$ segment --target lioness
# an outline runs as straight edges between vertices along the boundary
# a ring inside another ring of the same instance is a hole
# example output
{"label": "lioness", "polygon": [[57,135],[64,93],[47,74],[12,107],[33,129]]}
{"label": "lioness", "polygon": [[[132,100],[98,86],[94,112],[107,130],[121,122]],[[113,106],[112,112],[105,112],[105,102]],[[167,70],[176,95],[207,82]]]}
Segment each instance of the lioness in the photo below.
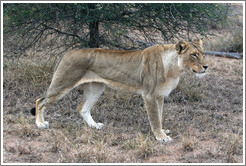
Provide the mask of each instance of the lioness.
{"label": "lioness", "polygon": [[155,45],[143,50],[135,51],[121,51],[101,49],[100,48],[92,49],[81,49],[69,51],[61,60],[53,76],[51,84],[47,91],[46,96],[36,100],[36,108],[31,109],[32,114],[36,116],[36,125],[40,128],[49,128],[49,123],[44,120],[43,113],[49,106],[59,100],[74,88],[80,85],[84,92],[84,96],[77,109],[88,125],[93,128],[102,129],[103,123],[96,123],[91,116],[90,110],[97,101],[103,92],[106,85],[116,89],[137,93],[142,95],[146,108],[152,131],[158,141],[167,142],[172,140],[165,132],[162,128],[162,121],[163,101],[177,85],[181,74],[185,72],[195,73],[197,75],[204,75],[208,67],[204,58],[204,53],[201,40],[197,40],[192,42],[180,41],[176,44],[160,45]]}

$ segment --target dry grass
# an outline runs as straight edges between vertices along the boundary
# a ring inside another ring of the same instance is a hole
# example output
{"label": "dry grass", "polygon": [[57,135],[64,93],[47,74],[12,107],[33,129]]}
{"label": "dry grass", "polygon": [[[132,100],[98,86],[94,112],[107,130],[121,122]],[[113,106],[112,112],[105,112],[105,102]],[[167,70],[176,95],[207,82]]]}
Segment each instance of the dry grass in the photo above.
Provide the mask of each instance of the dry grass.
{"label": "dry grass", "polygon": [[183,76],[178,86],[169,97],[165,100],[164,107],[163,125],[165,129],[170,129],[174,142],[169,144],[161,144],[155,140],[150,128],[147,116],[144,107],[142,98],[137,95],[124,93],[109,89],[106,90],[93,109],[92,114],[96,121],[104,122],[105,126],[101,131],[94,130],[87,127],[80,116],[78,112],[75,111],[83,96],[77,89],[74,90],[51,108],[47,113],[46,118],[50,122],[51,128],[46,130],[37,129],[35,123],[35,117],[30,115],[29,109],[34,106],[35,100],[44,93],[49,84],[53,69],[51,65],[44,67],[35,63],[31,64],[26,60],[20,60],[19,67],[11,66],[11,62],[7,63],[9,67],[4,69],[4,90],[3,94],[4,100],[4,135],[3,139],[4,149],[4,162],[66,162],[81,163],[142,162],[226,162],[242,162],[243,158],[243,121],[242,117],[243,113],[242,107],[243,101],[243,64],[242,60],[237,60],[213,57],[207,57],[210,63],[209,71],[206,77],[198,79],[191,75],[187,75]]}
{"label": "dry grass", "polygon": [[231,15],[228,19],[227,22],[225,22],[223,26],[218,26],[215,22],[215,27],[212,27],[211,32],[212,32],[217,35],[215,36],[211,36],[205,39],[204,40],[206,49],[212,51],[232,52],[243,52],[243,6],[240,4],[233,4],[232,7],[234,10],[233,9]]}

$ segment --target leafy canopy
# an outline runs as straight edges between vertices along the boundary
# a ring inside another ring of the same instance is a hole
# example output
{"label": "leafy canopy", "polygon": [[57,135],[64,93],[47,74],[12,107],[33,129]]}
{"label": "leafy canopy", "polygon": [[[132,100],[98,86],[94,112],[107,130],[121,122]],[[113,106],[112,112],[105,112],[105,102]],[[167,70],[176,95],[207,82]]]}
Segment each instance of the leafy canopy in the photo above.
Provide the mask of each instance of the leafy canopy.
{"label": "leafy canopy", "polygon": [[187,38],[187,35],[192,34],[208,35],[211,25],[216,24],[221,25],[227,19],[229,8],[229,4],[205,3],[49,3],[4,3],[4,40],[10,37],[14,37],[15,46],[22,50],[41,44],[45,41],[54,41],[49,45],[56,45],[66,49],[88,47],[104,47],[124,49],[133,49],[140,46],[133,45],[126,41],[126,36],[129,35],[136,39],[146,42],[155,43],[160,40],[165,41],[170,41],[182,38]]}

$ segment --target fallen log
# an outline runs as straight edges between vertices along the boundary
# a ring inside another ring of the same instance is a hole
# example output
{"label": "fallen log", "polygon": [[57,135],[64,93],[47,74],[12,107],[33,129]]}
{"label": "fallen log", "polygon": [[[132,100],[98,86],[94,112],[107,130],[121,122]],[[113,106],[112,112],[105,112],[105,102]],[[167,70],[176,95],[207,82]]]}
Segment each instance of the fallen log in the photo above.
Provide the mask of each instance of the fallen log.
{"label": "fallen log", "polygon": [[244,56],[243,55],[242,53],[235,53],[223,52],[209,51],[205,51],[205,54],[210,55],[218,56],[222,57],[233,58],[240,59]]}

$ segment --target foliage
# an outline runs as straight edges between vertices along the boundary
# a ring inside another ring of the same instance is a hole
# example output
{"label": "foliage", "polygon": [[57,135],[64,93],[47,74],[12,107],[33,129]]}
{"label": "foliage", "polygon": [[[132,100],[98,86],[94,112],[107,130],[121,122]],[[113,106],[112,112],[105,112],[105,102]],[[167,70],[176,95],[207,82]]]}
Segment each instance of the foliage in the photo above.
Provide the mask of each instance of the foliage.
{"label": "foliage", "polygon": [[[124,42],[125,36],[129,34],[135,38],[139,36],[144,36],[141,40],[152,43],[156,43],[156,34],[164,41],[174,40],[180,38],[184,38],[191,33],[204,35],[208,35],[208,29],[212,23],[222,24],[226,20],[229,10],[229,4],[203,3],[68,3],[4,3],[4,41],[11,36],[14,40],[15,50],[17,48],[22,51],[34,46],[38,46],[48,39],[51,41],[50,45],[58,45],[64,49],[91,47],[106,47],[122,49],[135,49],[134,45]],[[60,37],[59,43],[56,43]]]}

